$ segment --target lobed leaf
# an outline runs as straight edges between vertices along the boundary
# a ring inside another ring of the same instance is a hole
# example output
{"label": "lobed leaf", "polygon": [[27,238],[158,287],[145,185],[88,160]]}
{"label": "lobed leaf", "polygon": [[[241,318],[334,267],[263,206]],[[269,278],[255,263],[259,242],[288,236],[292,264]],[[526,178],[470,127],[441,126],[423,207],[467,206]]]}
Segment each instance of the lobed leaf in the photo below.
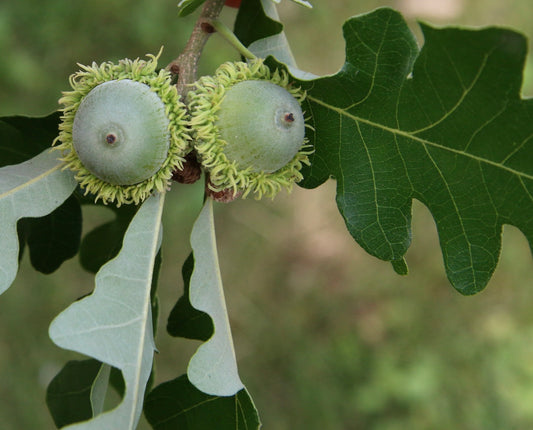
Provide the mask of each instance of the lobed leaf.
{"label": "lobed leaf", "polygon": [[195,262],[189,285],[189,297],[190,303],[194,308],[207,314],[211,317],[213,324],[213,334],[205,343],[200,346],[189,362],[187,373],[190,382],[202,392],[217,396],[232,396],[244,388],[239,376],[224,296],[222,281],[219,268],[213,216],[213,203],[211,199],[207,199],[193,227],[191,234],[191,244]]}
{"label": "lobed leaf", "polygon": [[53,112],[52,114],[42,117],[13,116],[0,118],[0,167],[8,165],[17,164],[21,163],[40,154],[45,149],[50,147],[54,139],[57,137],[60,118],[60,112]]}
{"label": "lobed leaf", "polygon": [[102,412],[109,379],[110,367],[94,359],[79,361],[69,361],[48,385],[46,396],[46,402],[55,423],[58,428],[80,421],[87,420]]}
{"label": "lobed leaf", "polygon": [[12,283],[18,269],[19,247],[17,228],[17,221],[24,217],[40,217],[48,214],[61,205],[72,193],[76,185],[75,181],[71,172],[62,170],[63,163],[57,160],[57,152],[47,149],[35,157],[19,164],[7,166],[0,168],[0,218],[2,222],[0,230],[0,242],[3,248],[0,254],[0,293],[4,292]]}
{"label": "lobed leaf", "polygon": [[194,308],[190,302],[190,281],[194,266],[194,258],[191,253],[183,265],[182,274],[184,282],[184,294],[180,297],[178,301],[171,311],[167,323],[167,331],[171,336],[206,341],[213,335],[213,323],[209,315]]}
{"label": "lobed leaf", "polygon": [[74,303],[54,319],[49,330],[50,337],[58,346],[85,354],[121,370],[125,383],[125,390],[123,400],[115,409],[98,415],[92,419],[69,427],[79,429],[135,429],[141,413],[145,391],[152,367],[153,353],[155,349],[153,334],[151,289],[155,262],[161,240],[161,214],[165,195],[159,194],[146,200],[136,214],[126,232],[122,248],[117,257],[106,264],[98,272],[95,279],[96,287],[92,294]]}
{"label": "lobed leaf", "polygon": [[80,262],[83,268],[90,272],[95,273],[107,262],[116,256],[121,248],[124,235],[131,221],[137,210],[137,207],[133,205],[121,205],[120,207],[110,206],[110,209],[113,210],[116,216],[114,220],[105,223],[95,228],[84,236],[80,248]]}
{"label": "lobed leaf", "polygon": [[19,240],[21,248],[27,243],[29,249],[31,265],[37,270],[43,273],[48,274],[57,270],[62,263],[76,255],[79,249],[82,223],[81,207],[76,197],[72,195],[48,215],[38,218],[23,218],[18,222]]}
{"label": "lobed leaf", "polygon": [[[18,224],[20,248],[20,257],[27,240],[29,246],[31,263],[35,269],[47,274],[53,272],[66,260],[74,256],[78,252],[81,230],[81,210],[74,197],[71,197],[49,214],[41,218],[25,218],[20,220]],[[57,134],[60,117],[60,112],[54,112],[46,117],[36,117],[14,116],[0,118],[0,166],[18,164],[36,156],[44,150],[50,147]]]}
{"label": "lobed leaf", "polygon": [[269,16],[262,5],[266,4],[275,10],[275,6],[271,4],[271,0],[242,0],[235,22],[234,29],[234,33],[245,46],[249,46],[255,41],[279,34],[283,31],[283,26],[276,17]]}
{"label": "lobed leaf", "polygon": [[[309,136],[315,148],[311,167],[306,169],[303,187],[315,187],[330,177],[337,179],[337,204],[351,234],[367,252],[385,260],[400,261],[411,243],[411,202],[415,197],[429,208],[436,222],[447,275],[454,287],[463,294],[473,294],[484,288],[495,269],[500,254],[502,225],[506,223],[518,227],[533,244],[533,100],[520,98],[522,74],[527,49],[524,37],[510,30],[492,28],[471,30],[458,28],[435,28],[421,24],[425,42],[421,50],[400,14],[386,7],[347,21],[343,28],[346,45],[346,62],[338,74],[300,83],[309,93],[304,110],[311,116]],[[402,264],[394,263],[403,272]]]}
{"label": "lobed leaf", "polygon": [[261,426],[257,411],[247,391],[243,389],[231,396],[224,397],[214,396],[201,392],[190,383],[185,375],[161,384],[149,393],[145,405],[145,416],[154,430],[172,430],[176,429],[185,430],[256,430]]}
{"label": "lobed leaf", "polygon": [[181,0],[178,4],[178,16],[183,17],[188,15],[194,12],[199,6],[203,4],[206,0]]}

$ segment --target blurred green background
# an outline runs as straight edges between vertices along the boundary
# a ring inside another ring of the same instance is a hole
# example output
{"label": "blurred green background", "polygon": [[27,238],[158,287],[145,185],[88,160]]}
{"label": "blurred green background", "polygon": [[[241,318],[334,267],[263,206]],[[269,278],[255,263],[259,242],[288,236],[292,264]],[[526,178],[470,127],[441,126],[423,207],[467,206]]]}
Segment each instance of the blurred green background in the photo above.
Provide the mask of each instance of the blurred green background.
{"label": "blurred green background", "polygon": [[[296,189],[290,197],[282,195],[273,202],[246,200],[216,207],[219,253],[242,379],[253,396],[267,430],[364,429],[388,430],[403,429],[533,429],[533,261],[525,239],[515,228],[506,227],[501,262],[485,292],[466,298],[453,291],[445,277],[434,224],[425,207],[414,205],[413,244],[407,256],[411,274],[405,278],[395,274],[390,265],[367,255],[348,235],[334,204],[335,184],[330,182],[315,190]],[[126,0],[79,2],[67,0],[20,0],[0,2],[0,115],[23,114],[42,115],[56,109],[60,92],[68,88],[68,76],[82,63],[140,57],[166,46],[160,64],[166,65],[183,48],[194,19],[177,19],[176,1]],[[25,255],[17,281],[0,299],[0,426],[1,430],[54,429],[44,403],[46,385],[66,360],[80,357],[55,347],[46,334],[51,319],[74,300],[92,289],[93,278],[80,268],[76,258],[64,264],[59,271],[47,277],[32,270]],[[318,74],[334,73],[343,62],[342,23],[347,17],[389,5],[403,12],[417,35],[416,18],[438,25],[503,25],[533,36],[533,6],[530,0],[403,0],[384,2],[359,0],[314,0],[315,10],[308,11],[285,0],[279,10],[300,67]],[[163,266],[160,286],[161,312],[157,362],[157,383],[181,375],[197,343],[168,337],[164,330],[165,320],[182,290],[180,267],[189,251],[188,236],[202,199],[201,185],[174,187],[167,200],[164,218]],[[202,62],[202,73],[210,73],[220,62],[238,58],[225,42],[215,37],[210,40]],[[85,208],[84,232],[111,217],[111,211],[100,208]],[[525,75],[524,95],[533,94],[533,76],[528,65]],[[230,24],[236,12],[227,9],[223,18]]]}

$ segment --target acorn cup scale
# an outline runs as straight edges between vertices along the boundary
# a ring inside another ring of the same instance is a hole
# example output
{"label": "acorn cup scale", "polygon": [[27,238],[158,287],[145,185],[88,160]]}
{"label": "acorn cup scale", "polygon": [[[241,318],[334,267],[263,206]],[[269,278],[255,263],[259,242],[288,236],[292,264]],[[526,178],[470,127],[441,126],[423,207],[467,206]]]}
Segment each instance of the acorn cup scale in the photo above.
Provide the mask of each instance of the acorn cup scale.
{"label": "acorn cup scale", "polygon": [[96,87],[83,99],[74,118],[72,134],[74,149],[83,165],[97,177],[115,185],[133,185],[149,178],[159,170],[167,155],[170,143],[168,128],[169,121],[165,114],[165,106],[159,97],[145,84],[126,79],[106,82]]}

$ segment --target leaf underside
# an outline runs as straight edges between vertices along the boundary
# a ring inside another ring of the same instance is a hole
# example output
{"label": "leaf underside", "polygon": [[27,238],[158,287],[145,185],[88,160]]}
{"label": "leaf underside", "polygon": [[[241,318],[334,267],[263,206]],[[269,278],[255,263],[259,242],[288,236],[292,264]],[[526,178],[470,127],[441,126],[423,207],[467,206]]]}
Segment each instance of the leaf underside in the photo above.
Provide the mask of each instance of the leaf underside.
{"label": "leaf underside", "polygon": [[[32,265],[36,270],[47,274],[53,272],[66,260],[74,256],[77,252],[79,247],[81,230],[81,215],[80,206],[73,197],[69,197],[65,202],[50,213],[40,218],[24,218],[19,221],[17,227],[19,235],[20,257],[27,243]],[[50,146],[57,135],[60,118],[60,112],[54,112],[50,115],[43,117],[9,116],[0,118],[0,167],[21,164],[38,155]]]}
{"label": "leaf underside", "polygon": [[50,337],[58,346],[85,354],[120,370],[124,378],[125,388],[123,401],[114,409],[96,416],[90,420],[74,425],[73,428],[84,429],[110,429],[119,428],[127,430],[135,428],[141,413],[145,389],[152,369],[152,361],[155,348],[153,337],[152,306],[152,292],[154,271],[161,238],[161,217],[164,195],[160,194],[146,200],[135,215],[124,237],[123,247],[117,256],[102,267],[96,275],[96,287],[92,294],[74,303],[54,319],[49,330]]}
{"label": "leaf underside", "polygon": [[[5,166],[0,169],[0,218],[3,222],[0,226],[0,241],[2,248],[0,255],[0,293],[4,292],[12,283],[18,270],[18,262],[20,255],[19,238],[27,236],[35,252],[35,245],[38,244],[42,245],[42,235],[38,233],[32,234],[22,228],[17,232],[17,222],[24,217],[42,217],[51,213],[68,199],[76,185],[72,173],[61,169],[63,164],[57,160],[57,155],[54,151],[46,150],[31,159],[18,164]],[[72,243],[65,246],[68,255],[72,250]],[[72,237],[68,233],[69,239],[76,239],[76,233]],[[62,263],[56,259],[53,264]],[[41,257],[43,252],[36,252]],[[75,242],[73,247],[77,248]]]}
{"label": "leaf underside", "polygon": [[447,275],[453,286],[462,294],[474,294],[485,287],[495,269],[500,254],[502,224],[515,225],[533,244],[533,100],[521,98],[522,73],[527,49],[524,37],[510,30],[491,28],[476,30],[453,28],[436,29],[421,23],[425,43],[420,51],[401,14],[387,7],[348,20],[343,28],[346,45],[346,62],[338,74],[300,83],[308,93],[304,109],[311,118],[308,136],[315,147],[311,167],[305,169],[303,187],[316,187],[332,176],[337,180],[337,204],[351,234],[365,250],[383,260],[400,262],[411,242],[411,199],[417,199],[427,206],[435,219]]}
{"label": "leaf underside", "polygon": [[231,396],[244,388],[238,373],[234,348],[219,267],[214,225],[213,206],[213,200],[208,197],[193,227],[190,240],[194,258],[194,267],[190,276],[189,289],[189,300],[192,307],[206,314],[211,318],[213,326],[213,334],[197,350],[189,362],[187,373],[188,378],[193,385],[206,394],[222,396]]}

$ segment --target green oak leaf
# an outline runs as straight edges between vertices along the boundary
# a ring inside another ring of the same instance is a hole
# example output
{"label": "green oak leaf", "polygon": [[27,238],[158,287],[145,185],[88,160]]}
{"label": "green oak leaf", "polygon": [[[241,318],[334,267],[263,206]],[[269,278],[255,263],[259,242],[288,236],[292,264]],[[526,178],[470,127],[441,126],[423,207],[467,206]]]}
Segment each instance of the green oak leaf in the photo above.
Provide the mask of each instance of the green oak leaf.
{"label": "green oak leaf", "polygon": [[41,217],[47,215],[62,204],[72,193],[77,185],[71,172],[62,170],[63,163],[57,160],[57,152],[48,149],[31,159],[18,164],[5,166],[0,169],[0,218],[2,222],[0,229],[0,243],[2,243],[2,251],[0,255],[0,293],[4,292],[12,283],[18,270],[19,248],[17,225],[18,220],[24,217]]}
{"label": "green oak leaf", "polygon": [[79,256],[82,267],[90,272],[95,273],[100,269],[102,265],[117,255],[121,248],[124,234],[132,219],[136,212],[137,207],[133,205],[121,205],[120,207],[112,206],[108,206],[115,214],[115,219],[99,226],[95,228],[84,236],[81,243]]}
{"label": "green oak leaf", "polygon": [[[306,7],[311,8],[312,8],[312,6],[310,2],[303,0],[290,0],[293,1],[293,2]],[[282,1],[280,0],[271,0],[275,3],[279,4]]]}
{"label": "green oak leaf", "polygon": [[238,374],[236,359],[225,301],[221,276],[218,261],[213,213],[213,201],[208,197],[193,227],[190,240],[195,262],[193,271],[190,278],[189,293],[190,304],[196,309],[209,315],[213,322],[213,335],[204,343],[200,346],[189,362],[187,372],[188,378],[193,385],[204,393],[219,396],[231,396],[244,388]]}
{"label": "green oak leaf", "polygon": [[66,260],[75,256],[79,250],[82,220],[81,207],[76,197],[72,195],[48,215],[38,218],[24,218],[19,221],[18,226],[19,234],[23,234],[23,242],[19,240],[21,248],[27,243],[29,250],[31,264],[37,270],[46,274],[54,272]]}
{"label": "green oak leaf", "polygon": [[255,41],[279,34],[283,31],[283,26],[275,16],[273,17],[267,15],[263,6],[267,2],[267,6],[272,7],[275,11],[275,6],[271,4],[271,0],[242,0],[234,25],[234,32],[237,37],[245,46],[249,46]]}
{"label": "green oak leaf", "polygon": [[176,429],[185,430],[258,430],[261,425],[257,411],[248,393],[244,388],[234,395],[224,397],[214,396],[201,392],[190,383],[185,375],[161,384],[153,389],[147,397],[144,410],[147,419],[154,430],[172,430]]}
{"label": "green oak leaf", "polygon": [[178,4],[178,16],[183,17],[188,15],[194,12],[199,6],[203,4],[206,0],[181,0]]}
{"label": "green oak leaf", "polygon": [[275,3],[270,0],[243,0],[236,19],[234,32],[240,41],[256,56],[260,58],[265,58],[272,56],[289,68],[292,75],[300,79],[310,80],[317,78],[314,74],[298,69],[297,65],[286,36],[283,30],[283,26],[280,22]]}
{"label": "green oak leaf", "polygon": [[[197,8],[203,4],[207,0],[181,0],[178,4],[178,16],[186,16],[194,12]],[[308,2],[304,0],[292,0],[292,1],[305,7],[312,8],[312,5]],[[274,2],[279,4],[281,0],[263,0],[270,3]],[[243,4],[247,1],[243,0]],[[242,9],[242,3],[240,7]]]}
{"label": "green oak leaf", "polygon": [[93,359],[78,361],[69,361],[54,378],[47,387],[46,402],[55,424],[59,428],[77,422],[87,420],[102,412],[110,373],[111,367]]}
{"label": "green oak leaf", "polygon": [[97,430],[104,429],[117,429],[132,430],[136,427],[141,413],[145,390],[152,370],[153,355],[155,348],[153,336],[152,307],[152,288],[157,255],[161,239],[161,217],[164,199],[164,193],[150,197],[144,202],[134,217],[124,237],[123,247],[117,256],[102,267],[96,275],[95,281],[96,287],[92,294],[74,303],[54,319],[49,330],[50,337],[58,346],[88,355],[121,371],[125,382],[125,390],[123,400],[116,408],[98,415],[91,419],[71,426],[69,428]]}
{"label": "green oak leaf", "polygon": [[524,37],[510,30],[491,28],[484,29],[436,28],[421,24],[425,42],[421,50],[400,14],[387,7],[346,21],[343,28],[346,45],[346,62],[338,74],[300,83],[309,94],[304,109],[311,118],[308,136],[315,147],[311,166],[304,171],[305,179],[302,185],[311,189],[333,176],[337,181],[337,204],[351,234],[366,251],[382,259],[396,262],[397,269],[403,270],[400,262],[411,242],[411,206],[413,197],[428,207],[436,222],[447,275],[453,286],[463,294],[474,294],[485,287],[495,269],[499,257],[503,224],[515,225],[533,244],[533,100],[521,98],[522,73],[527,49]]}
{"label": "green oak leaf", "polygon": [[0,167],[13,164],[18,164],[36,156],[44,150],[52,145],[53,140],[57,137],[60,118],[60,112],[55,112],[47,116],[41,117],[13,116],[0,118]]}
{"label": "green oak leaf", "polygon": [[[74,256],[78,252],[81,230],[81,209],[73,197],[69,197],[66,201],[52,212],[42,218],[24,218],[19,221],[18,228],[20,241],[20,258],[27,242],[29,246],[31,263],[35,269],[43,273],[50,273],[54,271],[66,260]],[[51,145],[57,135],[60,112],[55,112],[47,116],[39,117],[13,116],[0,118],[0,167],[10,165],[19,164],[36,156]]]}
{"label": "green oak leaf", "polygon": [[206,341],[213,335],[213,324],[209,315],[194,308],[190,303],[189,295],[190,285],[190,281],[194,266],[194,258],[191,253],[182,267],[182,274],[184,282],[184,292],[176,304],[171,311],[167,323],[167,331],[171,336]]}

